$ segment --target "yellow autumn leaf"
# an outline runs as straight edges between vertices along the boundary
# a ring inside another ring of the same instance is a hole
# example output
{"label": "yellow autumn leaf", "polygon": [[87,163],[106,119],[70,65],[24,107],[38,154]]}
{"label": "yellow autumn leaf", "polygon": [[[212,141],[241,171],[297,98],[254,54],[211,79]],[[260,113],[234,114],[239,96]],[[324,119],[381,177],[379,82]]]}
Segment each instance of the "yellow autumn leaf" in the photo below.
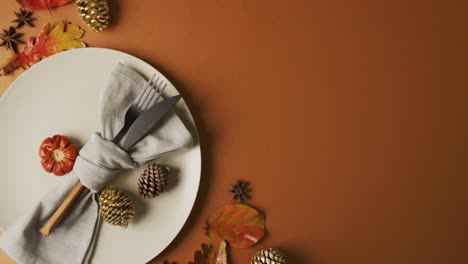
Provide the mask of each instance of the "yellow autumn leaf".
{"label": "yellow autumn leaf", "polygon": [[49,40],[55,52],[58,52],[70,49],[77,48],[81,48],[87,46],[82,42],[78,40],[83,36],[84,32],[82,29],[77,26],[69,26],[66,32],[65,29],[65,23],[61,22],[55,26],[49,34]]}

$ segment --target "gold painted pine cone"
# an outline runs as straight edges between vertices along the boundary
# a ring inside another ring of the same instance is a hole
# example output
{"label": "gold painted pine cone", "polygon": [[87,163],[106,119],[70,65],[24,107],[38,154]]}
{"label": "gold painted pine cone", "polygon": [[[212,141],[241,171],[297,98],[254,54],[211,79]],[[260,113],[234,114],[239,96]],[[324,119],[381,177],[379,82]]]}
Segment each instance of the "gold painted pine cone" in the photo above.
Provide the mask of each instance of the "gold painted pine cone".
{"label": "gold painted pine cone", "polygon": [[108,5],[107,0],[76,0],[77,8],[80,16],[89,27],[98,32],[103,30],[108,26],[110,18],[109,9]]}
{"label": "gold painted pine cone", "polygon": [[129,225],[134,216],[135,212],[135,205],[133,201],[124,193],[117,189],[113,188],[108,188],[101,191],[99,198],[100,212],[105,221],[112,225],[119,226],[125,228]]}
{"label": "gold painted pine cone", "polygon": [[253,264],[284,264],[286,263],[284,258],[278,252],[271,248],[267,249],[263,249],[257,252],[255,256],[252,259],[250,263]]}
{"label": "gold painted pine cone", "polygon": [[143,199],[153,198],[153,197],[157,196],[165,190],[168,184],[168,177],[170,172],[170,168],[166,166],[156,163],[154,163],[149,165],[141,175],[138,180],[138,192],[139,196]]}

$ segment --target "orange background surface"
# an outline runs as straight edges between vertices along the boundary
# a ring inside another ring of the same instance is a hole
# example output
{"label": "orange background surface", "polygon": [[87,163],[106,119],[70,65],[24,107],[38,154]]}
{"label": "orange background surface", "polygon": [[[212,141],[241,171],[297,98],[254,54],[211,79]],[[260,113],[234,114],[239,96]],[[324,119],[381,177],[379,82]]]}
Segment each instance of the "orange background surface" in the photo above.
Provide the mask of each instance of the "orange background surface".
{"label": "orange background surface", "polygon": [[[250,181],[253,189],[251,204],[264,211],[267,219],[268,236],[253,248],[228,250],[232,263],[247,263],[252,255],[261,247],[272,246],[283,251],[291,264],[374,263],[468,263],[468,196],[466,191],[468,170],[468,117],[467,113],[468,85],[468,31],[468,1],[348,1],[180,0],[176,1],[146,0],[136,1],[110,0],[114,26],[100,34],[88,30],[83,40],[90,46],[117,49],[144,59],[170,78],[185,98],[192,110],[199,128],[203,152],[203,173],[198,199],[186,226],[171,245],[151,263],[162,263],[165,258],[185,264],[202,242],[212,241],[204,235],[204,223],[211,212],[230,201],[229,186],[237,177]],[[43,23],[66,19],[85,27],[72,4],[47,12],[36,12],[36,28],[24,32],[38,32]],[[0,24],[6,29],[18,5],[12,0],[2,0],[0,6]],[[0,87],[6,87],[12,77],[0,77]],[[8,53],[1,49],[0,58],[6,60]]]}

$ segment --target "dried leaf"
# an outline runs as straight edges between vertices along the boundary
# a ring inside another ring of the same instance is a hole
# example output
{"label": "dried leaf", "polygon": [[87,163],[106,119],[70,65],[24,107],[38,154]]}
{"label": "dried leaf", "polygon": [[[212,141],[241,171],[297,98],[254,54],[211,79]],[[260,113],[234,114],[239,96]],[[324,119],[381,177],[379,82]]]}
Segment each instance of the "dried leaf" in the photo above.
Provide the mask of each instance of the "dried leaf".
{"label": "dried leaf", "polygon": [[194,258],[194,262],[189,262],[189,264],[216,264],[216,256],[213,250],[213,246],[210,244],[202,244],[202,250],[199,250],[195,252]]}
{"label": "dried leaf", "polygon": [[226,246],[226,242],[223,240],[220,245],[217,258],[216,259],[216,264],[227,264],[227,257]]}
{"label": "dried leaf", "polygon": [[244,204],[231,204],[223,207],[214,212],[207,221],[207,228],[206,226],[207,235],[215,239],[226,240],[230,246],[237,248],[246,248],[254,245],[264,236],[265,228],[265,217],[257,210]]}
{"label": "dried leaf", "polygon": [[65,22],[58,23],[50,32],[50,24],[45,25],[40,33],[36,38],[30,37],[23,51],[13,55],[4,65],[0,67],[0,75],[8,75],[17,69],[21,67],[25,69],[44,58],[65,50],[85,47],[85,43],[78,40],[83,36],[84,31],[77,26],[68,26],[68,30],[65,30]]}
{"label": "dried leaf", "polygon": [[73,0],[17,0],[18,3],[24,8],[35,10],[46,9],[51,9],[60,6],[64,5],[72,1]]}

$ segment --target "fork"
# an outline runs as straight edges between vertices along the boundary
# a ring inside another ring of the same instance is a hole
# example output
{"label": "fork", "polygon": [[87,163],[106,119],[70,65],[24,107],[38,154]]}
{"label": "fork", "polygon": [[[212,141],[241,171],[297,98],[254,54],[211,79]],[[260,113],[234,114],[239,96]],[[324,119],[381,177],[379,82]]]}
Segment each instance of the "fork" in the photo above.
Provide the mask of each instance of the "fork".
{"label": "fork", "polygon": [[[155,73],[150,80],[146,83],[144,88],[133,102],[126,112],[125,116],[124,125],[114,138],[113,137],[112,142],[121,147],[120,141],[136,119],[146,110],[158,102],[168,83],[158,77],[154,82],[156,75]],[[72,207],[75,204],[83,198],[89,191],[79,180],[78,182],[72,189],[46,223],[39,231],[45,236],[48,236],[63,217]]]}
{"label": "fork", "polygon": [[143,90],[137,97],[131,105],[126,112],[124,120],[124,125],[122,128],[112,140],[113,143],[118,144],[136,119],[145,111],[154,104],[158,102],[167,85],[162,78],[161,81],[159,76],[153,84],[153,81],[156,75],[153,75],[151,79],[147,82]]}

